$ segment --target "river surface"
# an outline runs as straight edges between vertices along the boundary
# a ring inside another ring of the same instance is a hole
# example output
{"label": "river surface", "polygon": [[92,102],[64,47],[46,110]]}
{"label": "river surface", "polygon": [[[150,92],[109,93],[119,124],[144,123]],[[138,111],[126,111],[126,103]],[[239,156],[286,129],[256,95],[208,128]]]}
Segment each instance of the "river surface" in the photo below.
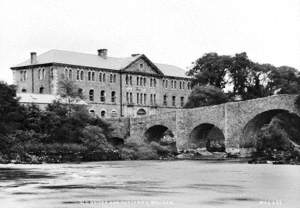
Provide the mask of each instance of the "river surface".
{"label": "river surface", "polygon": [[116,161],[112,162],[100,162],[73,164],[15,165],[17,164],[0,165],[0,207],[7,208],[57,208],[96,208],[100,207],[119,208],[133,208],[137,207],[162,208],[226,207],[234,208],[251,207],[255,208],[276,207],[300,207],[300,166],[284,165],[251,165],[243,163],[196,161]]}

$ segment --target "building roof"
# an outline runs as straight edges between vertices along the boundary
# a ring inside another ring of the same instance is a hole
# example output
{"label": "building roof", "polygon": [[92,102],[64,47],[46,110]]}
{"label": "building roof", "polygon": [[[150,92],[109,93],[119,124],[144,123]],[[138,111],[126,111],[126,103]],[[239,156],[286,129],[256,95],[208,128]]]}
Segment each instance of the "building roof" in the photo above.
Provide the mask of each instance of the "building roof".
{"label": "building roof", "polygon": [[[21,100],[19,100],[20,103],[37,104],[49,104],[56,100],[61,102],[62,103],[67,103],[66,99],[62,98],[58,95],[47,94],[43,94],[25,93],[17,93],[17,97]],[[77,101],[76,99],[74,104],[82,105],[86,105],[88,104],[84,101],[79,99]]]}
{"label": "building roof", "polygon": [[[55,63],[75,65],[89,67],[101,68],[108,69],[117,70],[121,70],[125,68],[133,62],[137,60],[143,56],[142,54],[131,57],[120,58],[114,57],[109,57],[105,58],[101,57],[96,54],[91,54],[75,52],[60,50],[53,49],[37,56],[37,62],[33,65],[38,64],[42,64]],[[175,66],[163,64],[158,64],[154,63],[157,67],[164,75],[168,76],[187,77],[185,74],[185,70]],[[29,59],[13,67],[20,67],[32,65],[30,62],[30,59]]]}

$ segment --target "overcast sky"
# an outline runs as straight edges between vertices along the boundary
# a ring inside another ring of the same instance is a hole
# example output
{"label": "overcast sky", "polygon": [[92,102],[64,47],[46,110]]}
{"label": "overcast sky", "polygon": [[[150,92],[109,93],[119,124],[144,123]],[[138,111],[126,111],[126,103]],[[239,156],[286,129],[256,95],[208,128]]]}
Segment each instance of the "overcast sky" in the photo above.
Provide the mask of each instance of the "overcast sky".
{"label": "overcast sky", "polygon": [[287,65],[300,69],[300,0],[103,0],[0,0],[0,79],[12,83],[12,75],[10,67],[29,58],[30,51],[35,51],[39,54],[52,49],[59,49],[90,53],[96,53],[97,48],[107,48],[109,56],[126,57],[133,53],[143,53],[154,62],[173,64],[185,69],[195,60],[208,52],[214,52],[231,55],[245,51],[252,60],[261,63],[270,63],[276,66]]}

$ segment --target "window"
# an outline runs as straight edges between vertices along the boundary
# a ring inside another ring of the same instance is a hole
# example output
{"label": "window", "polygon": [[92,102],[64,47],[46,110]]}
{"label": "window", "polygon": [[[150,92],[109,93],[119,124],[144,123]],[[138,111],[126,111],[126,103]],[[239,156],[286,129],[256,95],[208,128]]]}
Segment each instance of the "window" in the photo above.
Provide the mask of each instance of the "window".
{"label": "window", "polygon": [[105,92],[103,89],[100,93],[100,100],[101,102],[105,102]]}
{"label": "window", "polygon": [[27,90],[23,88],[21,91],[22,93],[26,93],[27,91]]}
{"label": "window", "polygon": [[184,97],[181,97],[180,100],[180,104],[182,108],[184,105]]}
{"label": "window", "polygon": [[80,80],[80,71],[78,69],[76,72],[76,80]]}
{"label": "window", "polygon": [[164,88],[165,86],[165,80],[163,80],[162,85]]}
{"label": "window", "polygon": [[[70,69],[69,72],[69,79],[72,80],[72,69]],[[43,76],[44,78],[44,75]]]}
{"label": "window", "polygon": [[166,88],[168,88],[168,80],[166,80],[165,87]]}
{"label": "window", "polygon": [[103,82],[106,82],[106,75],[107,74],[103,73],[103,80],[102,78]]}
{"label": "window", "polygon": [[114,103],[116,102],[116,93],[117,92],[113,91],[111,93],[111,102]]}
{"label": "window", "polygon": [[140,63],[139,68],[142,69],[144,68],[144,64],[142,63]]}
{"label": "window", "polygon": [[42,69],[39,69],[38,72],[38,79],[41,80],[42,80]]}
{"label": "window", "polygon": [[140,93],[140,104],[143,104],[143,95],[144,94]]}
{"label": "window", "polygon": [[187,87],[190,91],[191,87],[191,83],[189,81],[187,84]]}
{"label": "window", "polygon": [[114,82],[113,81],[113,76],[114,75],[110,74],[110,83]]}
{"label": "window", "polygon": [[137,111],[137,115],[141,116],[142,115],[146,115],[146,111],[144,109],[140,109]]}
{"label": "window", "polygon": [[139,104],[139,93],[137,93],[137,104]]}
{"label": "window", "polygon": [[172,106],[176,106],[176,97],[174,96],[172,96]]}
{"label": "window", "polygon": [[125,82],[125,83],[127,86],[129,82],[129,78],[128,75],[126,75]]}
{"label": "window", "polygon": [[84,71],[81,71],[80,74],[80,80],[84,80]]}
{"label": "window", "polygon": [[45,79],[45,69],[43,67],[42,72],[42,79]]}
{"label": "window", "polygon": [[156,94],[153,94],[153,97],[154,105],[156,105]]}
{"label": "window", "polygon": [[171,88],[174,88],[174,82],[175,81],[171,80]]}
{"label": "window", "polygon": [[95,111],[93,110],[91,110],[89,111],[92,116],[95,116]]}
{"label": "window", "polygon": [[175,90],[177,88],[176,84],[177,85],[176,79],[174,82],[174,86]]}
{"label": "window", "polygon": [[130,103],[133,103],[133,96],[131,92],[130,95]]}
{"label": "window", "polygon": [[[68,79],[68,70],[69,69],[65,68],[65,72],[64,73],[65,79]],[[39,75],[39,77],[40,77],[40,76]]]}
{"label": "window", "polygon": [[180,80],[179,85],[179,89],[182,89],[182,82]]}
{"label": "window", "polygon": [[132,75],[131,77],[130,75],[129,80],[130,85],[132,85]]}
{"label": "window", "polygon": [[183,80],[183,84],[182,88],[185,89],[185,82]]}
{"label": "window", "polygon": [[167,106],[167,95],[164,95],[163,98],[163,105]]}
{"label": "window", "polygon": [[153,94],[150,94],[150,105],[153,105]]}
{"label": "window", "polygon": [[145,87],[146,85],[146,78],[144,77],[143,81],[144,79],[144,83],[143,83]]}
{"label": "window", "polygon": [[42,94],[44,93],[44,87],[40,87],[39,89],[39,93]]}
{"label": "window", "polygon": [[147,96],[148,95],[144,94],[144,105],[148,104],[147,103],[146,100],[147,102]]}
{"label": "window", "polygon": [[113,77],[113,82],[116,83],[116,74],[114,74]]}
{"label": "window", "polygon": [[156,86],[156,79],[153,79],[153,82],[155,88]]}
{"label": "window", "polygon": [[117,116],[117,111],[113,109],[111,112],[111,117],[117,117],[118,115]]}
{"label": "window", "polygon": [[136,80],[136,85],[139,85],[139,77],[137,77]]}
{"label": "window", "polygon": [[92,88],[89,92],[89,99],[90,101],[94,101],[94,91]]}
{"label": "window", "polygon": [[69,79],[69,69],[67,68],[65,68],[65,79]]}
{"label": "window", "polygon": [[91,72],[91,80],[94,81],[95,81],[95,72],[93,72],[95,71]]}
{"label": "window", "polygon": [[99,82],[102,82],[102,74],[103,73],[99,72],[99,78],[98,76]]}
{"label": "window", "polygon": [[91,79],[91,73],[92,72],[88,71],[88,81],[92,80]]}
{"label": "window", "polygon": [[27,71],[23,70],[25,71],[20,71],[20,81],[25,81],[27,78]]}
{"label": "window", "polygon": [[52,67],[50,70],[50,79],[52,80],[54,77],[54,69]]}
{"label": "window", "polygon": [[129,98],[129,92],[126,92],[126,102],[129,103],[130,103]]}
{"label": "window", "polygon": [[105,110],[101,110],[100,115],[102,118],[105,118],[106,114],[106,111]]}

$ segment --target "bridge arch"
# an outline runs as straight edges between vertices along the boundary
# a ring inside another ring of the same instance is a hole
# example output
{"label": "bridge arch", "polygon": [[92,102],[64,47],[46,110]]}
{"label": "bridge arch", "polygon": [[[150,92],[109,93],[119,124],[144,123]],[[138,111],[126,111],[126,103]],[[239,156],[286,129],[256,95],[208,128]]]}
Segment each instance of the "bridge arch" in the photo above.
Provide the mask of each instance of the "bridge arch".
{"label": "bridge arch", "polygon": [[174,137],[174,133],[173,132],[170,128],[165,125],[161,124],[155,124],[149,127],[148,127],[144,134],[144,139],[146,142],[150,142],[154,141],[159,143],[164,136],[168,136],[173,138]]}
{"label": "bridge arch", "polygon": [[220,152],[225,151],[225,137],[223,132],[220,128],[215,125],[211,123],[202,123],[193,128],[189,136],[188,146],[193,149],[198,148],[205,148],[209,151],[214,152],[216,151]]}
{"label": "bridge arch", "polygon": [[[268,124],[269,124],[274,117],[279,117],[287,121],[291,121],[291,123],[295,124],[297,128],[290,130],[293,132],[288,132],[295,135],[300,133],[300,117],[294,112],[289,111],[290,109],[275,108],[273,109],[269,109],[258,113],[247,121],[242,130],[240,138],[239,146],[242,148],[254,148],[256,147],[258,135],[261,129]],[[297,138],[289,138],[293,141],[298,144],[300,144],[300,138],[296,137]]]}

